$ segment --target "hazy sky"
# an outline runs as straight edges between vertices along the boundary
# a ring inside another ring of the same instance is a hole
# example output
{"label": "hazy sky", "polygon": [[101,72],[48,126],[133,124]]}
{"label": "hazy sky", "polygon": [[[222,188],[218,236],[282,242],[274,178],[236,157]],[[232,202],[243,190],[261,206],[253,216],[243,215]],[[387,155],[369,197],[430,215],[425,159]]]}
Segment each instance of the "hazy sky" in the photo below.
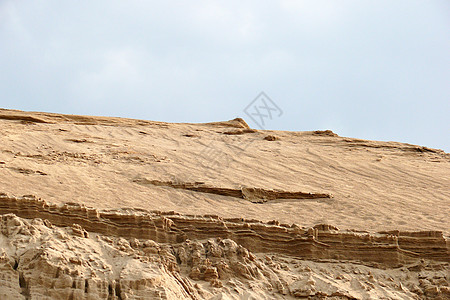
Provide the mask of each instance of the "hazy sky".
{"label": "hazy sky", "polygon": [[449,0],[363,1],[293,1],[44,1],[0,0],[0,107],[77,114],[116,116],[175,122],[208,122],[243,117],[253,127],[258,127],[243,111],[261,91],[265,92],[283,112],[267,119],[265,128],[296,131],[330,129],[343,136],[382,140],[393,140],[450,150],[450,4]]}

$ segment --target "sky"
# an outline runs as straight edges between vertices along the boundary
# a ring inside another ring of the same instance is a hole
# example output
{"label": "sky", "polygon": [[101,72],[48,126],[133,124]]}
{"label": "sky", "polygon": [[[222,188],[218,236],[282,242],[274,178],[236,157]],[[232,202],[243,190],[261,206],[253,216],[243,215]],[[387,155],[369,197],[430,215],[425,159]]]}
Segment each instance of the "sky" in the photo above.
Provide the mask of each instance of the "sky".
{"label": "sky", "polygon": [[[114,116],[171,122],[202,122],[219,121],[242,117],[254,128],[297,131],[330,129],[342,136],[376,140],[405,142],[450,151],[450,1],[439,0],[307,1],[295,0],[273,1],[132,1],[48,1],[0,0],[0,108],[88,115]],[[262,91],[265,99],[257,98]]]}

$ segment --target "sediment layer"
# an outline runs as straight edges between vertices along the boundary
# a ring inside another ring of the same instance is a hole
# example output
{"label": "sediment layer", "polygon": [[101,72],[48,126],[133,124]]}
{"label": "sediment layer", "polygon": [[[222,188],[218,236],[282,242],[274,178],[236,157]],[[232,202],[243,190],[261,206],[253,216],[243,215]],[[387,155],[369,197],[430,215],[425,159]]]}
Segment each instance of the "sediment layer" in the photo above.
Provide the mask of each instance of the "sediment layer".
{"label": "sediment layer", "polygon": [[420,259],[429,259],[437,261],[450,262],[449,241],[438,231],[405,232],[395,231],[373,233],[338,229],[329,225],[318,225],[311,228],[302,228],[295,224],[281,224],[276,221],[264,223],[257,220],[229,219],[213,215],[183,215],[173,212],[150,211],[131,209],[99,210],[74,203],[67,203],[63,205],[53,205],[33,196],[15,197],[0,193],[0,214],[12,213],[23,218],[41,218],[59,226],[72,226],[76,224],[88,232],[93,232],[111,236],[152,240],[159,243],[181,243],[187,240],[199,240],[213,238],[229,239],[253,252],[286,254],[295,257],[316,260],[326,259],[356,261],[376,265],[395,266],[416,261]]}
{"label": "sediment layer", "polygon": [[175,182],[171,181],[149,180],[145,178],[137,178],[132,181],[144,185],[149,185],[164,186],[173,188],[205,193],[207,193],[244,199],[254,202],[262,203],[270,200],[291,199],[311,199],[332,198],[331,194],[324,193],[296,192],[277,190],[273,190],[251,187],[244,187],[237,189],[218,187],[205,185],[203,182]]}
{"label": "sediment layer", "polygon": [[289,256],[266,255],[252,252],[230,239],[187,240],[175,244],[158,243],[153,240],[117,237],[88,232],[76,223],[69,227],[59,227],[39,218],[25,219],[12,214],[0,215],[0,298],[5,300],[50,299],[75,300],[102,299],[114,300],[135,299],[287,299],[302,298],[325,299],[448,299],[450,292],[447,276],[448,263],[429,261],[422,261],[401,267],[400,272],[345,262],[314,262]]}

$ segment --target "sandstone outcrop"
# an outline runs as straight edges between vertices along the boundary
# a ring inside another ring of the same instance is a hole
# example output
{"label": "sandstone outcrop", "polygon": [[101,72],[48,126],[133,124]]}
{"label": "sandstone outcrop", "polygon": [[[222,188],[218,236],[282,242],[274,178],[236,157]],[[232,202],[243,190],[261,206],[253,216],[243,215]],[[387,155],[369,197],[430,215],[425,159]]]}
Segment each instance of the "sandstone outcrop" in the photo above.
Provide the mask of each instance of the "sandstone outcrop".
{"label": "sandstone outcrop", "polygon": [[390,272],[378,268],[339,261],[306,261],[290,255],[270,256],[250,251],[230,238],[187,239],[179,243],[159,243],[151,239],[126,238],[89,232],[77,224],[65,227],[58,226],[40,218],[24,219],[12,214],[2,214],[0,218],[0,299],[219,299],[288,299],[309,297],[343,299],[377,298],[446,299],[450,296],[448,284],[448,263],[426,260],[421,260]]}
{"label": "sandstone outcrop", "polygon": [[242,187],[238,189],[210,186],[202,182],[175,182],[171,181],[149,180],[145,178],[135,178],[133,181],[140,184],[145,185],[165,186],[177,189],[182,189],[191,191],[221,195],[250,200],[251,202],[258,203],[266,202],[271,200],[288,199],[321,199],[332,198],[332,195],[327,193],[303,192],[295,192],[279,190],[270,190],[261,188],[247,187]]}
{"label": "sandstone outcrop", "polygon": [[13,197],[6,194],[0,194],[0,213],[11,213],[24,218],[42,218],[58,226],[72,226],[79,237],[85,235],[77,225],[91,232],[128,238],[149,239],[162,243],[179,243],[189,240],[198,240],[214,238],[230,239],[251,251],[258,252],[278,253],[306,259],[326,259],[356,261],[377,265],[397,266],[424,258],[439,261],[450,262],[449,243],[442,233],[437,231],[423,232],[401,232],[397,231],[373,233],[347,230],[339,230],[335,227],[323,224],[310,228],[301,228],[296,225],[281,224],[276,221],[264,223],[257,220],[235,219],[227,219],[212,215],[199,216],[191,215],[182,215],[177,213],[128,209],[100,210],[73,203],[67,203],[63,205],[52,205],[34,196]]}

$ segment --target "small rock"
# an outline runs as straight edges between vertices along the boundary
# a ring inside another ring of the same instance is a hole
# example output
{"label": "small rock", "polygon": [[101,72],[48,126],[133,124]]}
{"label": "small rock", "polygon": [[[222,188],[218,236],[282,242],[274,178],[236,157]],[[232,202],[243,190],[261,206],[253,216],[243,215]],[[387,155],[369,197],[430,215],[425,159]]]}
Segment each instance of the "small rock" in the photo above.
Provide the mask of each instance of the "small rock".
{"label": "small rock", "polygon": [[273,135],[269,135],[265,137],[264,136],[264,140],[271,141],[279,140],[279,138]]}
{"label": "small rock", "polygon": [[213,287],[218,288],[222,288],[223,286],[222,282],[221,281],[217,279],[214,279],[210,281],[210,285]]}
{"label": "small rock", "polygon": [[213,279],[218,279],[219,277],[217,270],[215,267],[210,266],[206,268],[204,274],[204,280],[207,281]]}
{"label": "small rock", "polygon": [[199,269],[200,268],[194,267],[191,271],[189,275],[190,278],[195,280],[199,280],[200,278],[201,273]]}
{"label": "small rock", "polygon": [[84,238],[88,238],[89,236],[88,232],[78,224],[75,224],[75,222],[72,226],[72,233],[76,236],[78,236]]}

